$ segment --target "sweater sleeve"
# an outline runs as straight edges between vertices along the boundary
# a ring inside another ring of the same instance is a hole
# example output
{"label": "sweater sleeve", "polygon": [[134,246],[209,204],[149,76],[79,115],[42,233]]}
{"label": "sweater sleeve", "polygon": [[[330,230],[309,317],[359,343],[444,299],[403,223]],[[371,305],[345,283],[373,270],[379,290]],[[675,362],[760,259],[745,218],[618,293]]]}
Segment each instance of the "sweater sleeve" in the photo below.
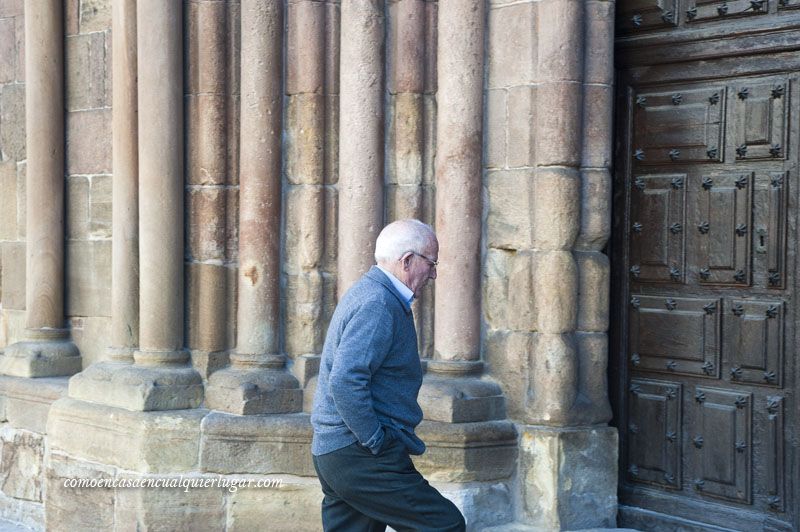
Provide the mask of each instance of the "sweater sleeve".
{"label": "sweater sleeve", "polygon": [[368,302],[360,306],[345,326],[333,358],[333,362],[329,378],[329,384],[334,403],[345,424],[355,435],[359,443],[367,447],[376,454],[382,445],[384,433],[374,410],[370,386],[372,376],[380,367],[390,350],[393,338],[392,315],[388,308],[380,302]]}

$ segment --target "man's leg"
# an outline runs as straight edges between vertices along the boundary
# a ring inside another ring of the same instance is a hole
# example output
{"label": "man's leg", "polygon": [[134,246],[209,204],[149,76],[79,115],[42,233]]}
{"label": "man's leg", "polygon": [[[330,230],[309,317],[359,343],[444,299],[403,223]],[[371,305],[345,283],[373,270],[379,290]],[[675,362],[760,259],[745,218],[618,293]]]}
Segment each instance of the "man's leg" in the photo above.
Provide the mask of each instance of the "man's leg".
{"label": "man's leg", "polygon": [[464,518],[454,504],[445,498],[423,478],[415,468],[403,444],[397,440],[393,440],[376,456],[357,444],[316,458],[318,470],[338,497],[358,512],[380,522],[388,524],[399,531],[414,530],[460,532],[465,530]]}
{"label": "man's leg", "polygon": [[357,532],[385,532],[386,525],[361,513],[340,498],[325,480],[317,464],[317,457],[313,456],[313,460],[324,496],[321,507],[323,527],[325,532],[346,532],[350,531]]}

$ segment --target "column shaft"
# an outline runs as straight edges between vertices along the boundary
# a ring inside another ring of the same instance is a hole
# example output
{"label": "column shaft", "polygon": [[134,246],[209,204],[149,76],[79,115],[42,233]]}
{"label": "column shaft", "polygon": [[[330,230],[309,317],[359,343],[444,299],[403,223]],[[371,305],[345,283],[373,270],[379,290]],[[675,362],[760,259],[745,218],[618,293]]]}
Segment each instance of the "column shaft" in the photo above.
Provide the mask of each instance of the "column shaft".
{"label": "column shaft", "polygon": [[280,182],[281,156],[281,71],[282,14],[280,4],[273,2],[249,0],[242,4],[242,92],[240,186],[238,304],[236,353],[231,355],[234,365],[263,364],[265,355],[279,356],[280,248],[281,187]]}
{"label": "column shaft", "polygon": [[383,2],[376,0],[361,0],[343,3],[341,9],[341,26],[347,30],[341,33],[341,69],[339,177],[338,264],[338,292],[340,297],[374,262],[374,243],[383,225],[383,72],[384,26]]}
{"label": "column shaft", "polygon": [[138,259],[138,140],[137,93],[136,0],[123,0],[112,3],[112,34],[113,104],[112,113],[113,171],[114,175],[112,197],[112,286],[111,359],[132,362],[132,350],[138,346],[139,330]]}
{"label": "column shaft", "polygon": [[137,9],[139,90],[138,95],[139,123],[139,173],[140,265],[140,351],[138,361],[149,363],[185,362],[188,356],[183,350],[183,303],[184,287],[183,264],[183,123],[182,6],[180,2],[165,2],[161,0],[139,0]]}
{"label": "column shaft", "polygon": [[478,361],[480,354],[480,294],[481,182],[484,3],[479,0],[473,0],[467,3],[453,0],[443,0],[439,2],[438,37],[438,98],[436,166],[436,228],[440,243],[440,264],[435,287],[435,358],[448,361]]}
{"label": "column shaft", "polygon": [[59,0],[27,0],[25,4],[26,134],[27,157],[26,216],[27,238],[26,328],[31,329],[61,329],[64,325],[64,110],[63,6]]}

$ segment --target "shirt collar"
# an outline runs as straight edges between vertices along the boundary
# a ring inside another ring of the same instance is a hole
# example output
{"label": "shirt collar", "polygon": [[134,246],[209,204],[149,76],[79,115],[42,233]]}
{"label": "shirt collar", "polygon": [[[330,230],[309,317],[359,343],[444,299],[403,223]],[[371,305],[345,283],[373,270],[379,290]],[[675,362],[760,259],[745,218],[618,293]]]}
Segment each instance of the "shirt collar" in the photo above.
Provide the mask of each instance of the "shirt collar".
{"label": "shirt collar", "polygon": [[379,265],[375,266],[382,271],[388,278],[391,282],[394,287],[398,292],[407,302],[409,307],[414,298],[414,295],[410,288],[409,288],[397,278],[390,272],[384,268]]}

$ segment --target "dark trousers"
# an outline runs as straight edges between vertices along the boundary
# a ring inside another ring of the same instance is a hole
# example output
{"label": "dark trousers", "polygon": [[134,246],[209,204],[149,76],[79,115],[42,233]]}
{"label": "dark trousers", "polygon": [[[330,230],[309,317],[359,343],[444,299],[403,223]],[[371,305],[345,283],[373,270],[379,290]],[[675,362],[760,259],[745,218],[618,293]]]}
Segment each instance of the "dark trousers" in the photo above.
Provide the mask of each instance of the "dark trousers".
{"label": "dark trousers", "polygon": [[383,532],[388,524],[399,532],[408,531],[431,531],[464,532],[466,523],[458,508],[429,484],[415,468],[404,445],[398,439],[392,439],[383,445],[381,452],[375,455],[357,443],[327,454],[312,457],[323,490],[322,517],[325,532],[356,531]]}

